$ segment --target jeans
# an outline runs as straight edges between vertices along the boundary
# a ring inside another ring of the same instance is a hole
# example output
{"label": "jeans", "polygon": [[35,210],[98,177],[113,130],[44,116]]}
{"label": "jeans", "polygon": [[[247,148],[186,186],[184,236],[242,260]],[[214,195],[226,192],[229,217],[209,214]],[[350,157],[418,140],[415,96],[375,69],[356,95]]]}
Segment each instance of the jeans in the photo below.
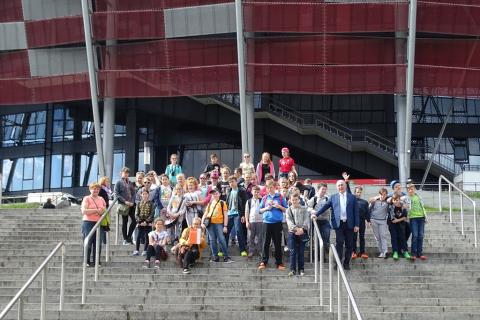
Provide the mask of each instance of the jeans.
{"label": "jeans", "polygon": [[262,258],[262,262],[266,264],[268,263],[269,255],[270,244],[273,239],[275,254],[275,263],[277,266],[282,264],[282,250],[281,246],[282,232],[282,222],[278,222],[276,223],[263,223],[263,232],[265,239],[263,247]]}
{"label": "jeans", "polygon": [[[296,235],[293,233],[288,233],[288,240],[290,252],[290,270],[295,272],[304,270],[304,260],[305,242],[302,241],[301,237]],[[298,270],[297,267],[297,262],[298,264]]]}
{"label": "jeans", "polygon": [[241,219],[239,215],[234,215],[236,216],[229,216],[228,219],[228,223],[227,232],[225,236],[225,240],[228,246],[230,234],[233,228],[234,228],[235,232],[237,236],[240,252],[241,252],[245,251],[246,243],[246,242],[243,231],[241,225]]}
{"label": "jeans", "polygon": [[[338,229],[334,229],[336,236],[336,249],[341,262],[344,256],[343,262],[344,267],[345,266],[349,265],[352,250],[353,242],[353,229],[349,228],[347,222],[340,222],[340,225]],[[343,249],[345,245],[345,256]]]}
{"label": "jeans", "polygon": [[[95,232],[92,237],[91,237],[87,247],[87,264],[93,263],[94,264],[96,260],[96,232]],[[83,221],[81,231],[82,229],[83,239],[85,239],[93,228],[95,226],[96,222],[90,221]],[[104,237],[103,232],[101,227],[100,227],[96,230],[100,230],[101,234],[100,235],[101,239]],[[99,254],[100,257],[101,255],[101,242],[103,241],[100,241]]]}
{"label": "jeans", "polygon": [[425,218],[411,218],[410,221],[410,226],[412,235],[411,250],[412,256],[414,256],[419,257],[423,255],[423,244],[424,232]]}
{"label": "jeans", "polygon": [[[132,236],[136,226],[135,211],[135,207],[133,206],[132,208],[131,206],[127,216],[122,216],[122,232],[124,240],[129,241],[127,242],[132,242]],[[130,218],[131,222],[127,233],[128,220]]]}
{"label": "jeans", "polygon": [[389,230],[391,235],[392,252],[402,253],[408,251],[407,243],[405,237],[405,222],[400,222],[395,224],[393,223],[392,222],[389,226]]}
{"label": "jeans", "polygon": [[359,247],[360,249],[359,253],[361,254],[365,253],[365,237],[366,223],[366,219],[361,217],[360,216],[359,225],[359,231],[353,234],[353,253],[357,253],[357,238],[359,238]]}
{"label": "jeans", "polygon": [[[166,250],[160,245],[154,245],[156,246],[149,245],[147,249],[147,256],[146,260],[150,260],[152,256],[155,256],[156,261],[157,260],[161,260],[161,252]],[[165,254],[166,256],[166,253]]]}
{"label": "jeans", "polygon": [[223,232],[223,227],[224,227],[223,223],[218,224],[214,224],[210,223],[211,224],[207,227],[207,231],[209,238],[212,255],[213,258],[218,256],[217,241],[217,239],[220,244],[220,246],[224,257],[228,257],[228,251],[224,233]]}
{"label": "jeans", "polygon": [[136,251],[139,251],[140,245],[143,239],[144,243],[144,251],[147,251],[149,241],[148,238],[148,233],[153,230],[151,226],[137,226],[138,231],[137,229],[136,246]]}

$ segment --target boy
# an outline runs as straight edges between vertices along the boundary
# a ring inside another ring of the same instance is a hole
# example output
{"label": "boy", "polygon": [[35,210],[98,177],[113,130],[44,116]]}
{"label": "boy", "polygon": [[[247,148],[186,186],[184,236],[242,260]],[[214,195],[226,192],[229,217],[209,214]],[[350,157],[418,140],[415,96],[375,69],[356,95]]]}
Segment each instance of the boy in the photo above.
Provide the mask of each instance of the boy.
{"label": "boy", "polygon": [[[368,259],[368,255],[365,252],[365,237],[366,223],[370,224],[370,220],[369,205],[367,201],[361,198],[363,190],[363,186],[356,186],[354,190],[358,205],[359,211],[359,231],[353,234],[353,245],[352,260],[358,258],[356,257],[360,257],[363,259]],[[358,236],[360,243],[360,250],[357,254],[357,240]]]}
{"label": "boy", "polygon": [[393,195],[392,200],[392,204],[389,209],[388,223],[391,236],[392,251],[393,253],[392,255],[394,260],[399,260],[399,253],[403,255],[405,258],[410,259],[411,257],[408,251],[407,243],[405,237],[405,228],[407,216],[407,210],[403,208],[402,204],[398,195]]}
{"label": "boy", "polygon": [[208,164],[205,168],[203,173],[209,174],[209,175],[214,171],[220,172],[221,167],[218,161],[218,156],[214,153],[213,152],[210,156],[210,164]]}
{"label": "boy", "polygon": [[268,262],[270,245],[272,240],[274,244],[275,256],[275,263],[278,270],[285,270],[285,267],[282,262],[281,237],[282,239],[282,222],[284,213],[287,208],[287,202],[282,196],[275,191],[275,182],[269,179],[266,183],[267,195],[263,197],[260,206],[260,214],[263,214],[263,231],[265,238],[263,249],[262,260],[259,266],[258,270],[264,270]]}
{"label": "boy", "polygon": [[[249,231],[250,229],[249,249],[250,253],[248,255],[249,258],[253,257],[254,254],[261,254],[261,248],[263,241],[263,235],[262,231],[263,225],[263,218],[259,211],[260,209],[260,203],[261,199],[260,194],[260,186],[253,186],[252,190],[253,196],[247,202],[245,208],[245,214],[246,226]],[[257,239],[257,242],[254,240]]]}
{"label": "boy", "polygon": [[172,154],[170,157],[170,163],[166,168],[165,173],[168,177],[170,179],[172,186],[176,185],[177,181],[176,177],[177,175],[182,173],[182,169],[180,165],[176,163],[178,162],[177,154]]}
{"label": "boy", "polygon": [[223,167],[220,172],[221,172],[221,179],[218,183],[218,188],[220,192],[220,196],[221,200],[226,201],[227,191],[229,188],[229,184],[230,168],[226,167]]}
{"label": "boy", "polygon": [[244,188],[239,188],[237,182],[237,178],[233,175],[228,178],[229,186],[230,187],[227,193],[226,201],[228,209],[228,225],[227,232],[225,236],[227,245],[228,245],[229,241],[229,237],[231,232],[234,227],[235,232],[232,234],[237,236],[241,256],[244,257],[248,255],[245,248],[246,244],[244,229],[245,219],[245,205],[247,201],[247,196],[246,192]]}
{"label": "boy", "polygon": [[388,208],[389,206],[387,202],[387,189],[381,188],[379,191],[379,195],[371,198],[369,200],[371,206],[370,213],[370,220],[377,244],[380,253],[378,257],[386,259],[388,258],[387,253],[388,253],[387,240],[387,232],[388,228],[387,223]]}
{"label": "boy", "polygon": [[306,207],[300,205],[300,197],[299,193],[293,193],[290,200],[292,204],[286,211],[286,220],[288,227],[288,240],[290,252],[290,271],[288,275],[292,276],[299,272],[300,276],[304,276],[304,254],[306,241],[304,240],[308,239],[308,233],[307,231],[310,225],[309,214]]}
{"label": "boy", "polygon": [[[319,229],[324,245],[325,251],[324,249],[325,261],[328,257],[328,254],[330,246],[330,235],[331,231],[330,220],[331,211],[327,210],[322,214],[318,216],[315,220]],[[318,186],[318,190],[316,195],[307,201],[307,205],[311,214],[315,214],[321,207],[328,202],[329,198],[326,193],[327,191],[327,183],[320,183]]]}
{"label": "boy", "polygon": [[410,218],[410,226],[412,235],[411,250],[411,258],[414,262],[418,258],[422,260],[426,260],[427,258],[423,253],[423,248],[424,228],[426,221],[427,217],[423,202],[420,196],[416,192],[416,188],[414,184],[408,184],[407,187],[408,196],[405,199],[409,208],[408,215],[409,220]]}

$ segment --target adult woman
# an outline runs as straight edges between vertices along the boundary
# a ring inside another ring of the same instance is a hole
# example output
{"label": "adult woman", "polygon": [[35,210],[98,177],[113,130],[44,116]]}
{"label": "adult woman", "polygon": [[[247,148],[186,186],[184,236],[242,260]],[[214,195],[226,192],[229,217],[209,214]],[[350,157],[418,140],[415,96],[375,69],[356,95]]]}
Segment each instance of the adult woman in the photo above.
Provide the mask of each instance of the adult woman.
{"label": "adult woman", "polygon": [[[109,206],[109,201],[112,195],[112,191],[110,188],[110,179],[106,176],[104,176],[100,178],[99,183],[101,187],[100,191],[99,192],[99,196],[103,198],[106,204],[107,209]],[[104,232],[106,232],[110,231],[110,218],[108,218],[108,224],[105,226],[101,227]],[[102,237],[103,239],[102,243],[106,244],[106,237]]]}
{"label": "adult woman", "polygon": [[184,196],[186,203],[186,222],[188,227],[192,226],[193,219],[197,217],[202,217],[203,213],[202,209],[203,201],[200,190],[198,190],[198,184],[197,180],[193,177],[189,177],[186,182],[187,187],[187,191]]}
{"label": "adult woman", "polygon": [[261,160],[257,165],[256,173],[257,175],[257,182],[262,185],[265,183],[265,178],[266,174],[271,174],[275,179],[275,171],[273,162],[272,162],[270,154],[268,152],[264,152],[262,155]]}
{"label": "adult woman", "polygon": [[[82,201],[81,210],[83,216],[82,219],[82,230],[83,238],[85,239],[98,221],[104,212],[106,208],[106,204],[104,199],[98,195],[101,188],[100,184],[96,183],[92,183],[89,187],[90,195],[85,196]],[[90,240],[88,244],[87,259],[87,266],[95,265],[96,237],[96,232]],[[99,244],[100,248],[101,251],[101,244]],[[92,260],[89,259],[92,255]]]}

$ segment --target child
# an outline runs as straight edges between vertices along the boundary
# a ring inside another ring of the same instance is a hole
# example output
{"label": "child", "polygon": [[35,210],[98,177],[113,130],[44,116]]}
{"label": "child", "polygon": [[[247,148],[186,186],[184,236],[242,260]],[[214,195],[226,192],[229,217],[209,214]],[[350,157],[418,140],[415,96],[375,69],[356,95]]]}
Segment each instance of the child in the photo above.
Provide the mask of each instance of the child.
{"label": "child", "polygon": [[308,238],[308,230],[310,223],[310,216],[306,207],[300,205],[300,197],[299,193],[293,193],[290,198],[292,205],[286,210],[286,219],[288,227],[288,239],[290,251],[290,271],[288,275],[291,276],[295,275],[298,271],[302,277],[304,274],[304,257],[305,245]]}
{"label": "child", "polygon": [[145,187],[141,194],[141,200],[136,207],[135,214],[137,225],[136,249],[132,255],[137,257],[139,254],[139,248],[143,239],[144,247],[144,251],[142,252],[142,256],[147,255],[148,241],[148,234],[151,229],[151,224],[153,220],[154,213],[155,207],[153,202],[149,198],[149,192]]}
{"label": "child", "polygon": [[166,260],[167,254],[164,248],[169,240],[168,233],[165,229],[164,222],[161,218],[157,218],[154,223],[155,230],[150,232],[148,235],[148,241],[147,256],[144,262],[144,268],[150,268],[150,260],[152,256],[155,256],[155,268],[159,269],[160,260]]}
{"label": "child", "polygon": [[423,246],[424,228],[427,217],[423,202],[420,196],[416,192],[416,188],[414,184],[409,184],[407,187],[408,196],[405,199],[409,206],[408,218],[410,219],[410,226],[412,234],[411,251],[411,258],[414,262],[418,258],[422,260],[426,260],[427,258],[423,253]]}
{"label": "child", "polygon": [[379,195],[369,199],[370,205],[370,221],[378,247],[380,253],[378,257],[386,259],[388,251],[387,242],[387,232],[388,228],[387,223],[388,208],[387,197],[387,189],[381,188],[379,191]]}
{"label": "child", "polygon": [[218,183],[218,189],[220,193],[220,199],[224,201],[226,201],[227,191],[229,188],[229,181],[228,179],[230,175],[230,168],[226,167],[223,167],[221,170],[221,179]]}
{"label": "child", "polygon": [[407,210],[403,207],[399,196],[395,194],[392,198],[392,204],[389,209],[388,223],[391,236],[391,240],[393,256],[394,261],[399,259],[399,253],[403,255],[405,258],[410,259],[411,257],[409,253],[405,236],[405,229],[407,214]]}
{"label": "child", "polygon": [[213,152],[210,156],[210,164],[208,164],[205,168],[203,173],[205,173],[209,175],[214,171],[220,172],[220,168],[221,168],[219,163],[218,156],[214,153]]}
{"label": "child", "polygon": [[[331,211],[327,209],[325,212],[317,217],[315,221],[316,222],[320,232],[324,246],[324,260],[328,260],[328,254],[330,246],[330,238],[331,228],[330,221]],[[307,205],[311,214],[316,214],[316,212],[326,204],[329,199],[327,195],[327,191],[328,187],[326,183],[320,183],[318,186],[318,191],[316,195],[308,200]]]}
{"label": "child", "polygon": [[178,164],[177,163],[178,157],[177,159],[177,154],[172,154],[170,157],[170,163],[166,168],[165,173],[168,177],[174,186],[177,182],[177,175],[181,174],[182,173],[182,169],[180,165]]}
{"label": "child", "polygon": [[291,171],[295,173],[298,176],[295,166],[295,162],[294,162],[293,158],[290,157],[289,152],[289,148],[285,147],[281,149],[281,153],[283,158],[279,160],[279,178],[282,177],[288,177],[288,175]]}
{"label": "child", "polygon": [[180,184],[176,184],[173,194],[168,204],[167,209],[167,219],[170,219],[172,221],[176,221],[174,225],[171,229],[171,241],[177,241],[180,236],[182,230],[182,226],[183,220],[185,216],[186,210],[186,202],[183,195],[184,193],[183,188]]}
{"label": "child", "polygon": [[[246,226],[248,230],[250,230],[249,248],[249,252],[248,257],[252,258],[254,254],[261,254],[263,239],[263,216],[259,213],[261,197],[260,194],[260,186],[253,186],[252,190],[253,194],[252,198],[247,201],[245,208],[245,212]],[[254,240],[257,239],[257,242]]]}
{"label": "child", "polygon": [[197,230],[201,228],[201,218],[197,217],[193,219],[193,220],[191,225],[183,231],[182,235],[179,242],[180,248],[178,254],[178,258],[181,263],[183,270],[183,274],[189,274],[191,266],[195,263],[195,261],[201,257],[201,252],[206,246],[205,234],[203,231],[201,237],[200,244],[195,244],[190,241],[190,235],[193,230]]}

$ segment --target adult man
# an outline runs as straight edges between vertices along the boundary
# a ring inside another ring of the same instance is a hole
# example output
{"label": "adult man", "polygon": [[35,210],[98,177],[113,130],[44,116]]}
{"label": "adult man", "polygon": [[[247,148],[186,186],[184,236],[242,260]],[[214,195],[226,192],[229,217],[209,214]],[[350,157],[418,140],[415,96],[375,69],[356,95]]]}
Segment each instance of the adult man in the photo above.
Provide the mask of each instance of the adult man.
{"label": "adult man", "polygon": [[[331,217],[331,223],[336,235],[336,249],[341,262],[343,258],[343,266],[345,270],[350,270],[350,264],[349,266],[352,251],[353,239],[353,233],[359,231],[359,215],[356,197],[346,192],[346,184],[344,180],[338,180],[336,184],[338,193],[331,196],[331,198],[314,214],[312,214],[312,219],[316,219],[320,215],[327,210],[331,208],[332,212]],[[343,248],[345,245],[345,256]]]}
{"label": "adult man", "polygon": [[[122,232],[124,240],[123,243],[125,245],[132,244],[132,236],[136,226],[135,211],[134,203],[135,197],[135,185],[129,181],[129,177],[130,169],[127,167],[123,167],[120,173],[122,178],[115,184],[114,191],[118,198],[118,203],[127,205],[129,208],[128,215],[122,216]],[[128,219],[130,217],[131,222],[127,233]]]}

